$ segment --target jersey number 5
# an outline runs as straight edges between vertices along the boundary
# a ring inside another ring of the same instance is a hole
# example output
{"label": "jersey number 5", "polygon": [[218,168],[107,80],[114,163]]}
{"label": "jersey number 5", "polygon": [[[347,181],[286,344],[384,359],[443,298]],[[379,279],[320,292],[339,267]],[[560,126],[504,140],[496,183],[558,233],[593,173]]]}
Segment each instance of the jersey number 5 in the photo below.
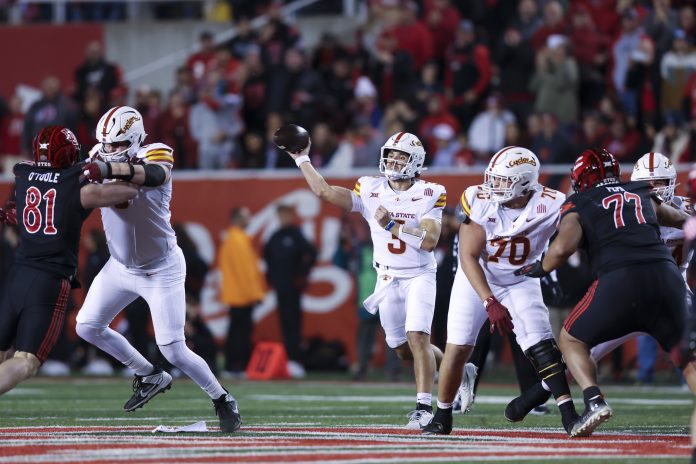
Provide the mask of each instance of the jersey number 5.
{"label": "jersey number 5", "polygon": [[50,189],[42,196],[38,188],[32,186],[27,189],[25,200],[25,205],[22,215],[24,227],[28,233],[33,234],[37,232],[41,229],[42,219],[42,214],[39,208],[42,198],[46,200],[45,215],[45,225],[42,232],[47,235],[53,235],[57,234],[57,230],[54,225],[54,211],[55,201],[57,193],[56,189]]}
{"label": "jersey number 5", "polygon": [[640,196],[634,193],[628,192],[621,193],[615,193],[602,199],[602,204],[605,209],[610,209],[613,203],[614,211],[614,222],[617,229],[625,226],[623,211],[624,206],[631,201],[635,201],[635,215],[638,224],[643,224],[646,222],[642,211],[642,204]]}

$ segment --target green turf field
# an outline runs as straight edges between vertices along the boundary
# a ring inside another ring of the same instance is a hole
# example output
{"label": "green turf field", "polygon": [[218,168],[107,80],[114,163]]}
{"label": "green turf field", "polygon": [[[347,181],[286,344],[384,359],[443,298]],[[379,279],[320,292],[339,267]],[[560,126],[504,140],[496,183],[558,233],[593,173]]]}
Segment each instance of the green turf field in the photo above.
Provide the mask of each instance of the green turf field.
{"label": "green turf field", "polygon": [[231,436],[218,433],[184,434],[151,434],[151,430],[161,424],[175,426],[205,420],[211,429],[218,425],[208,397],[188,380],[176,379],[172,389],[133,413],[122,412],[122,404],[131,396],[130,379],[116,377],[101,379],[79,378],[53,379],[39,378],[28,381],[0,399],[0,462],[176,462],[243,462],[502,462],[685,463],[689,454],[688,426],[692,407],[691,395],[674,386],[649,390],[633,387],[608,387],[603,390],[616,415],[589,439],[567,439],[562,431],[558,411],[553,407],[550,416],[529,416],[523,423],[509,424],[502,415],[505,405],[517,392],[513,386],[482,384],[471,414],[455,416],[455,432],[449,437],[421,437],[418,432],[402,430],[414,402],[414,388],[408,383],[353,383],[341,381],[225,382],[238,400],[244,423],[240,432]]}

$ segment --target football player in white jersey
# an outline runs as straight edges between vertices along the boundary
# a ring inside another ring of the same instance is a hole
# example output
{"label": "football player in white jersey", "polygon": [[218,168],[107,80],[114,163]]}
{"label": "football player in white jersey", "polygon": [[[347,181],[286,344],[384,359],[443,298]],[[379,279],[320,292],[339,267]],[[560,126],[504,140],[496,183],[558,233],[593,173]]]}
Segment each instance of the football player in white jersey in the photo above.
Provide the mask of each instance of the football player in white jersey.
{"label": "football player in white jersey", "polygon": [[386,335],[387,344],[397,352],[400,359],[414,360],[417,391],[416,410],[410,413],[406,428],[418,430],[432,419],[432,390],[436,366],[442,358],[441,350],[430,344],[430,332],[434,312],[436,263],[433,252],[440,236],[442,211],[446,203],[446,192],[442,185],[417,179],[424,165],[425,151],[420,141],[414,134],[399,132],[390,137],[382,148],[379,166],[382,176],[364,176],[358,179],[352,191],[342,187],[329,185],[311,164],[308,155],[309,147],[299,153],[289,153],[295,160],[313,192],[320,198],[345,210],[360,213],[368,222],[374,247],[374,266],[378,275],[375,292],[363,302],[367,310],[374,314],[379,310],[381,324]]}
{"label": "football player in white jersey", "polygon": [[[458,209],[462,222],[459,233],[460,246],[459,251],[460,266],[456,273],[449,306],[446,349],[439,373],[438,407],[432,422],[423,428],[423,434],[450,434],[452,429],[452,403],[461,381],[464,367],[472,352],[480,329],[488,317],[492,331],[497,329],[500,334],[513,330],[518,343],[539,374],[550,386],[561,412],[563,424],[567,432],[578,417],[571,398],[561,354],[553,337],[548,310],[544,304],[539,280],[514,276],[513,271],[525,263],[532,263],[542,255],[556,229],[565,195],[538,184],[540,162],[535,154],[522,147],[509,146],[502,149],[493,156],[485,172],[483,184],[467,188],[462,195]],[[514,411],[505,410],[506,418],[511,421],[519,420]],[[538,395],[547,398],[548,394],[538,384]]]}
{"label": "football player in white jersey", "polygon": [[191,378],[211,397],[223,432],[234,432],[241,426],[241,419],[236,401],[219,383],[204,360],[185,345],[184,326],[186,313],[184,291],[186,268],[184,258],[170,223],[170,202],[172,194],[171,170],[174,162],[172,148],[160,143],[142,145],[146,135],[140,113],[131,107],[119,106],[111,109],[102,116],[96,128],[97,143],[90,153],[93,162],[86,166],[85,174],[97,181],[107,177],[125,180],[142,186],[138,195],[127,203],[100,209],[111,256],[92,283],[77,319],[76,329],[79,336],[111,355],[135,372],[134,394],[124,405],[125,411],[132,411],[142,406],[157,394],[170,388],[172,378],[167,372],[155,367],[120,334],[109,327],[114,317],[139,296],[145,299],[150,309],[158,348],[167,360]]}

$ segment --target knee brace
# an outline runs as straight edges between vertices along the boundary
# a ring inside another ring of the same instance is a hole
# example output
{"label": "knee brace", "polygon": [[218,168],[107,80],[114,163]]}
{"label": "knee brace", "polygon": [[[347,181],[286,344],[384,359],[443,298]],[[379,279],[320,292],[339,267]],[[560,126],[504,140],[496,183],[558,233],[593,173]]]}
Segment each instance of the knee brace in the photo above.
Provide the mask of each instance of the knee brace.
{"label": "knee brace", "polygon": [[565,371],[566,367],[559,349],[554,339],[547,339],[539,342],[525,351],[525,354],[532,363],[540,378],[548,383],[551,378],[560,374],[565,379]]}

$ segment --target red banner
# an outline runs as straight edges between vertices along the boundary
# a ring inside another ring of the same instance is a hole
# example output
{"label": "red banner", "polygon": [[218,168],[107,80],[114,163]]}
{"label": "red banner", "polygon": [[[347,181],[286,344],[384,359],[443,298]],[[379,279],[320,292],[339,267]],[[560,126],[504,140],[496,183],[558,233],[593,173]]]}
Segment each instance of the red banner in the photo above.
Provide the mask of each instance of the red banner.
{"label": "red banner", "polygon": [[85,49],[88,42],[96,40],[103,43],[103,27],[99,24],[80,25],[72,24],[68,26],[42,25],[20,26],[2,26],[0,30],[0,62],[5,63],[0,81],[0,95],[8,98],[14,94],[17,85],[23,84],[39,88],[42,81],[46,76],[56,76],[61,80],[63,91],[72,91],[75,70],[85,60]]}

